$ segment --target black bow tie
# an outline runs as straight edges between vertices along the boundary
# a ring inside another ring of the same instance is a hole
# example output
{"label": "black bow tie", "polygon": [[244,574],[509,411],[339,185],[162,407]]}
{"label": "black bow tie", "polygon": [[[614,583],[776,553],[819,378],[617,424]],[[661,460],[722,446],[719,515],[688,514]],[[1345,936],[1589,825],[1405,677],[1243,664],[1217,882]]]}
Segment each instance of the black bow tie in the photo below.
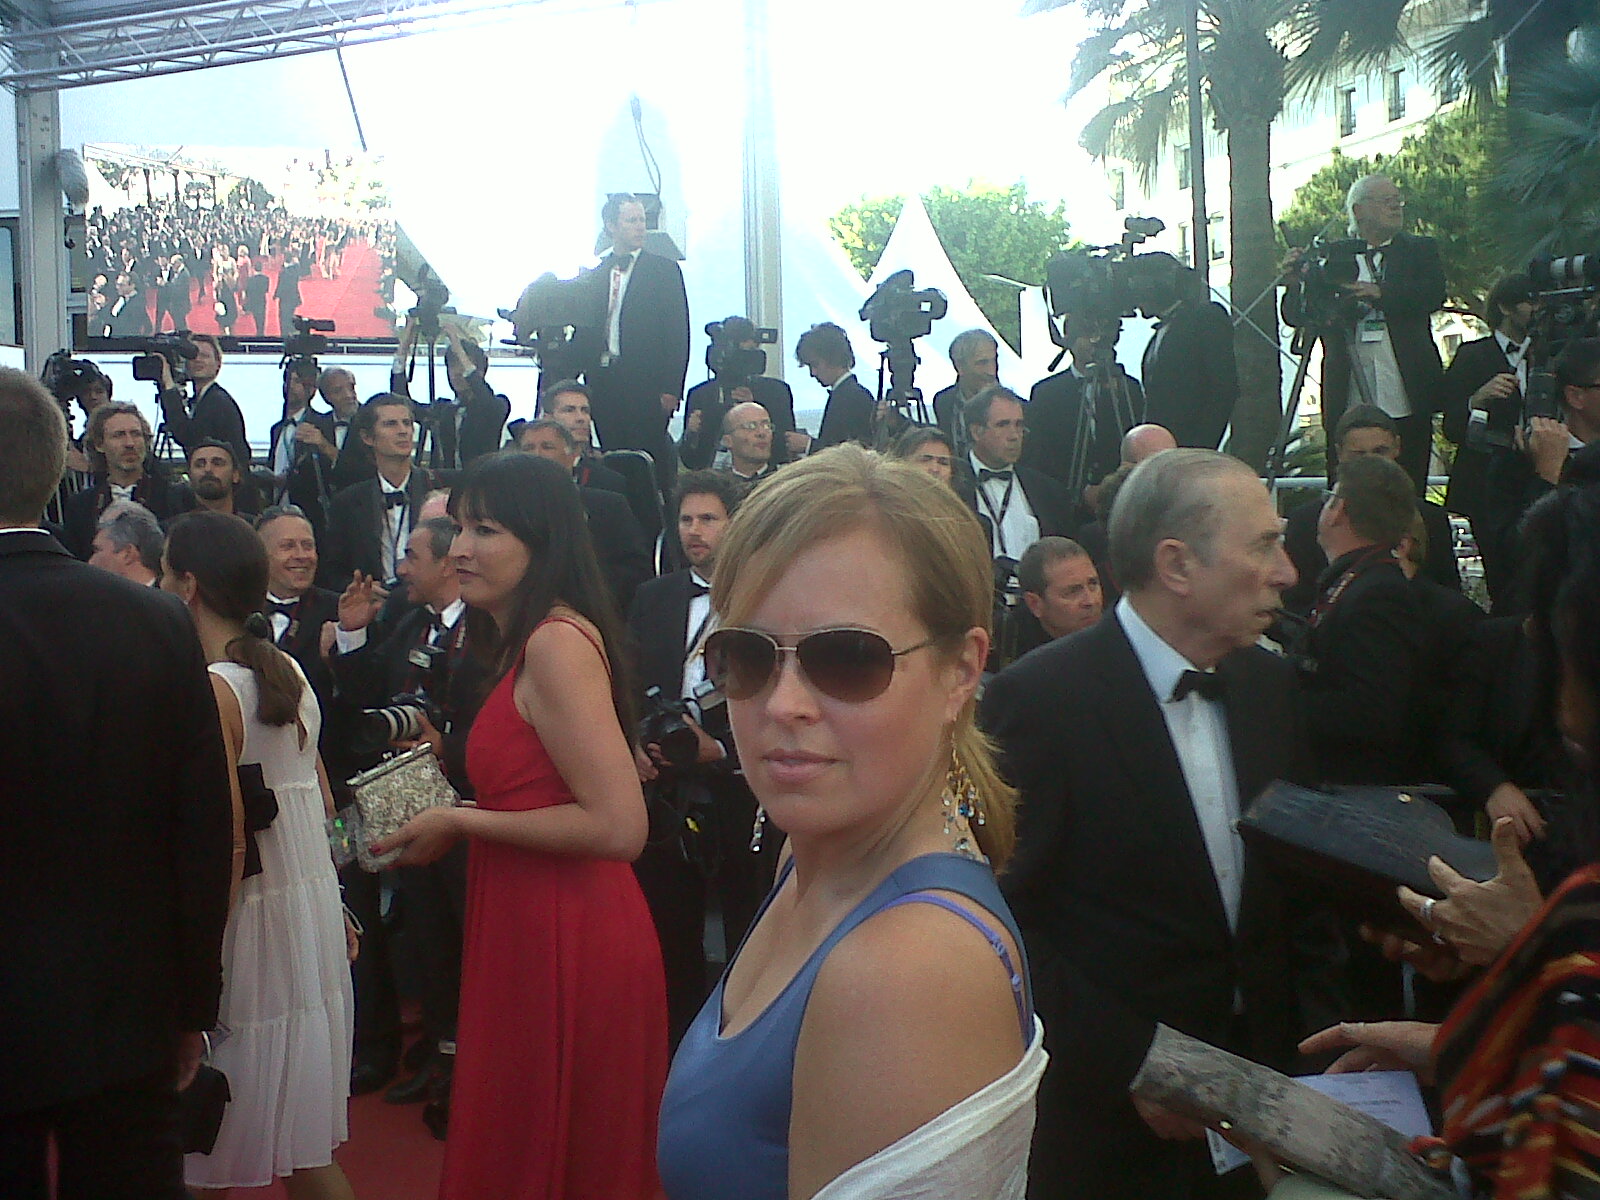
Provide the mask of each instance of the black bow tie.
{"label": "black bow tie", "polygon": [[1505,351],[1508,356],[1518,355],[1523,351],[1524,345],[1520,343],[1508,343]]}
{"label": "black bow tie", "polygon": [[269,600],[267,606],[268,613],[272,615],[281,615],[292,620],[299,601],[284,602]]}
{"label": "black bow tie", "polygon": [[384,492],[384,504],[385,508],[401,507],[406,505],[408,501],[407,495],[404,491]]}
{"label": "black bow tie", "polygon": [[612,269],[626,274],[634,263],[633,255],[612,254],[607,261],[607,265]]}
{"label": "black bow tie", "polygon": [[692,600],[699,597],[709,595],[710,587],[691,580],[689,596]]}
{"label": "black bow tie", "polygon": [[1009,483],[1015,478],[1013,469],[996,470],[980,469],[979,474],[979,483],[986,483],[992,480],[997,480]]}
{"label": "black bow tie", "polygon": [[1225,686],[1222,677],[1214,673],[1191,670],[1184,670],[1170,698],[1174,702],[1181,701],[1192,692],[1197,693],[1205,699],[1220,700],[1224,694]]}

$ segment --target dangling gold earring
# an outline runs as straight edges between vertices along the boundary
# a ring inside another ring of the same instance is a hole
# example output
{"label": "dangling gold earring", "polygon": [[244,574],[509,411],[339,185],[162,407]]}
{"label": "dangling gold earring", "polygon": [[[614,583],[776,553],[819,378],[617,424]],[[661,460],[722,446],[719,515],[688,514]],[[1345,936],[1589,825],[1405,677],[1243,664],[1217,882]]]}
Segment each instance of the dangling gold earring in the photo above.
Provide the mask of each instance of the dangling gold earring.
{"label": "dangling gold earring", "polygon": [[[982,826],[985,820],[978,791],[958,754],[952,745],[951,758],[941,799],[943,809],[946,835],[955,838],[954,852],[980,860],[984,858],[968,835],[973,825]],[[958,817],[967,823],[965,828],[958,829],[956,823]]]}
{"label": "dangling gold earring", "polygon": [[758,805],[756,816],[753,823],[749,849],[753,853],[759,852],[762,844],[764,828],[767,819],[764,809]]}

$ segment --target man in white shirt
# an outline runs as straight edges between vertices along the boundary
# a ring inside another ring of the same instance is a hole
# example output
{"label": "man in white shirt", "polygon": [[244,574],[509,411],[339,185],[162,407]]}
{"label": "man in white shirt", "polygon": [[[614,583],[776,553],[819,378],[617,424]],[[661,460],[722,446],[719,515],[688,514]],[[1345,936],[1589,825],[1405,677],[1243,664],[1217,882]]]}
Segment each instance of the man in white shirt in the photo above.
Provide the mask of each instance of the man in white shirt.
{"label": "man in white shirt", "polygon": [[774,427],[770,414],[761,404],[752,401],[738,404],[728,410],[723,423],[722,445],[729,452],[729,472],[743,483],[754,483],[764,478],[774,470],[771,463]]}
{"label": "man in white shirt", "polygon": [[958,488],[978,515],[988,523],[993,557],[1017,560],[1043,535],[1068,536],[1075,528],[1073,504],[1062,485],[1042,472],[1018,465],[1027,431],[1024,402],[1014,393],[997,384],[983,390],[965,404],[962,419],[966,427],[969,449]]}

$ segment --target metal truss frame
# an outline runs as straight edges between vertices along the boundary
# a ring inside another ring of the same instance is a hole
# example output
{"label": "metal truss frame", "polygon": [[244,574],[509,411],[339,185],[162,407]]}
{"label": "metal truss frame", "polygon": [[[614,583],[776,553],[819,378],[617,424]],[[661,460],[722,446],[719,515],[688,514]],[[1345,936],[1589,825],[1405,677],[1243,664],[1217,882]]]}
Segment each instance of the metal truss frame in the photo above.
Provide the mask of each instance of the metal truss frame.
{"label": "metal truss frame", "polygon": [[7,60],[0,72],[0,84],[18,93],[52,91],[323,51],[505,18],[515,10],[553,0],[211,0],[201,3],[163,5],[160,9],[53,25],[27,21],[18,5],[0,6],[11,14],[7,30],[0,34],[0,54]]}

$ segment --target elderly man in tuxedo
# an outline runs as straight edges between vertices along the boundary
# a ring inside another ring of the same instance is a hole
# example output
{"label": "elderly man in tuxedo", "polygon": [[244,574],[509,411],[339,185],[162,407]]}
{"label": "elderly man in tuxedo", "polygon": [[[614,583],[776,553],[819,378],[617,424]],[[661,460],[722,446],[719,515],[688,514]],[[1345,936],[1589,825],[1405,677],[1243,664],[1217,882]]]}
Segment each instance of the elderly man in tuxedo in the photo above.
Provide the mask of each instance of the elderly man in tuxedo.
{"label": "elderly man in tuxedo", "polygon": [[1279,1068],[1288,1064],[1300,1032],[1290,916],[1277,886],[1233,828],[1249,799],[1275,778],[1306,778],[1307,758],[1291,668],[1255,645],[1294,575],[1269,495],[1247,465],[1215,451],[1179,448],[1140,463],[1123,485],[1110,521],[1110,556],[1124,596],[1100,622],[1030,653],[989,682],[981,722],[1000,748],[1004,772],[1020,791],[1019,847],[1002,882],[1028,944],[1038,1010],[1044,1021],[1052,1061],[1040,1089],[1029,1196],[1137,1200],[1227,1196],[1250,1181],[1215,1178],[1199,1127],[1127,1093],[1159,1022]]}

